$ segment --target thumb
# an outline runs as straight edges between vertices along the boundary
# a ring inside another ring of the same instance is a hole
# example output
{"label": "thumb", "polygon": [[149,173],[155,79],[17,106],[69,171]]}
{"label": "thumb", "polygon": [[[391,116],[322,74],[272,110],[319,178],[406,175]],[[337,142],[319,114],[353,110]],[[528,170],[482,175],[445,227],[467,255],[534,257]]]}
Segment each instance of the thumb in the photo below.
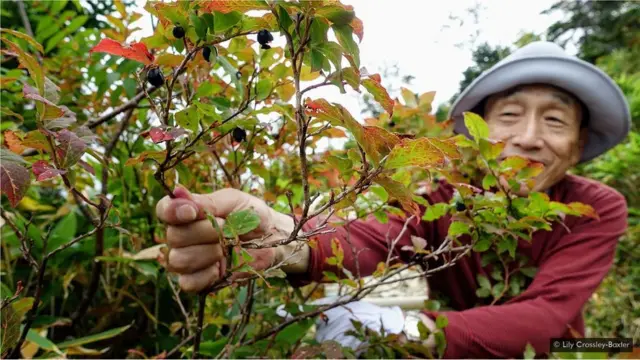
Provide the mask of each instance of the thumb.
{"label": "thumb", "polygon": [[184,199],[193,200],[193,197],[190,191],[181,185],[178,184],[175,189],[174,188],[173,194],[176,198],[180,198]]}

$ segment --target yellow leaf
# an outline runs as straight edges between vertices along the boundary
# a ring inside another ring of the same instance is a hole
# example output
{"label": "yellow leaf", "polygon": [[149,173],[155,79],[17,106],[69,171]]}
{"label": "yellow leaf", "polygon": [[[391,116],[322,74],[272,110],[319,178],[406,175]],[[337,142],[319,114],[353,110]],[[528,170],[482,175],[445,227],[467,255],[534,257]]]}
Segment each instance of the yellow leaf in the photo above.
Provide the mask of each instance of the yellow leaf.
{"label": "yellow leaf", "polygon": [[302,69],[300,75],[300,79],[303,81],[311,81],[316,79],[320,76],[320,72],[319,71],[313,72],[311,72],[311,67],[306,66],[302,66]]}
{"label": "yellow leaf", "polygon": [[42,211],[52,211],[56,209],[52,206],[44,204],[41,204],[35,200],[27,196],[25,196],[18,205],[20,208],[29,211],[33,212]]}
{"label": "yellow leaf", "polygon": [[184,59],[184,56],[167,53],[160,55],[156,58],[156,63],[163,66],[171,67],[175,67],[180,65]]}

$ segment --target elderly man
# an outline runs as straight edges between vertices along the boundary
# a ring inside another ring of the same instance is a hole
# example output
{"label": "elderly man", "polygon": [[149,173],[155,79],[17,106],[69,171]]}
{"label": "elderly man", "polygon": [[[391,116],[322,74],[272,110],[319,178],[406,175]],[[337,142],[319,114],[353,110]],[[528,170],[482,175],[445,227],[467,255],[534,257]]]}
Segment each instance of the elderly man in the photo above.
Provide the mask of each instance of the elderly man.
{"label": "elderly man", "polygon": [[[429,280],[430,289],[448,296],[452,310],[440,312],[422,311],[420,320],[433,329],[436,315],[443,314],[449,318],[445,333],[447,343],[444,357],[521,357],[528,342],[533,345],[537,353],[549,351],[551,337],[570,336],[572,330],[585,333],[581,309],[610,269],[618,239],[626,229],[627,209],[625,199],[616,191],[598,182],[566,173],[576,164],[595,158],[623,140],[630,129],[629,108],[621,91],[605,73],[588,63],[569,55],[554,43],[536,42],[521,48],[476,79],[458,98],[451,111],[457,133],[467,133],[462,117],[464,111],[480,113],[488,123],[491,138],[506,142],[502,157],[518,155],[543,163],[545,169],[536,179],[535,191],[546,192],[552,200],[567,203],[576,201],[592,205],[600,219],[570,217],[566,222],[566,227],[555,225],[552,230],[535,232],[531,243],[521,240],[517,251],[531,260],[538,270],[533,280],[522,293],[499,305],[478,306],[476,275],[491,272],[481,264],[480,254],[473,253],[459,261],[456,265],[434,274]],[[215,229],[202,215],[204,210],[214,214],[221,224],[230,212],[253,207],[261,217],[261,226],[244,240],[270,233],[276,238],[285,238],[293,229],[293,219],[269,208],[262,200],[232,189],[200,195],[178,188],[176,199],[163,198],[157,205],[157,216],[167,224],[167,240],[172,249],[168,261],[172,270],[179,274],[180,286],[189,292],[203,289],[220,278],[225,260]],[[296,252],[294,244],[254,251],[255,268],[264,268],[288,258],[284,269],[295,286],[321,280],[323,271],[332,269],[324,260],[332,254],[330,240],[336,237],[347,250],[346,229],[337,228],[335,233],[320,236],[317,247],[312,249],[307,246]],[[383,323],[389,332],[402,333],[410,340],[419,341],[416,321],[409,321],[398,308],[381,308],[370,304],[354,303],[349,312],[338,309],[328,312],[329,321],[319,328],[320,339],[335,338],[346,345],[355,347],[356,343],[342,335],[350,326],[350,318],[355,317],[366,323]],[[350,241],[355,247],[369,249],[358,254],[362,276],[373,273],[378,262],[385,260],[388,252],[386,237],[396,238],[405,223],[403,219],[389,214],[389,223],[381,224],[372,218],[350,224]],[[435,221],[412,224],[396,246],[411,245],[410,235],[422,237],[437,247],[447,233],[451,217],[443,217]],[[425,196],[430,203],[449,202],[453,194],[453,187],[443,182],[436,190]],[[345,251],[344,263],[347,268],[354,263],[351,251]],[[426,345],[434,347],[431,338]]]}

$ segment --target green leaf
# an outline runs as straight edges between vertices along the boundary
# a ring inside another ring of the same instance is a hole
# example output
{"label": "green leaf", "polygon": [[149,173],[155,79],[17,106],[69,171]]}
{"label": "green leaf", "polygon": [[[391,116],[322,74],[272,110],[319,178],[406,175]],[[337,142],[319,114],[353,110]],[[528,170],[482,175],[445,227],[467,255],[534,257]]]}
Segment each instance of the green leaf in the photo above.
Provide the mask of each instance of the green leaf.
{"label": "green leaf", "polygon": [[262,79],[257,83],[256,88],[256,101],[262,101],[266,99],[269,95],[271,92],[273,88],[273,84],[271,80],[269,79]]}
{"label": "green leaf", "polygon": [[438,329],[442,329],[446,327],[448,324],[448,318],[444,315],[438,315],[436,318],[436,326]]}
{"label": "green leaf", "polygon": [[341,62],[342,64],[342,53],[343,49],[340,45],[334,42],[323,42],[315,48],[323,54],[335,67],[337,72],[342,69]]}
{"label": "green leaf", "polygon": [[465,125],[468,130],[470,135],[473,136],[474,139],[478,144],[481,138],[487,138],[489,135],[489,129],[485,121],[478,115],[474,113],[468,112],[464,112],[464,121]]}
{"label": "green leaf", "polygon": [[223,89],[222,86],[216,83],[206,82],[202,83],[201,83],[196,91],[195,98],[198,99],[205,97],[209,97],[214,95],[218,93]]}
{"label": "green leaf", "polygon": [[324,271],[323,270],[323,275],[327,277],[328,279],[332,281],[337,282],[340,280],[336,274],[332,272]]}
{"label": "green leaf", "polygon": [[513,296],[517,296],[520,292],[520,279],[515,277],[516,276],[512,276],[509,280],[509,286],[510,294]]}
{"label": "green leaf", "polygon": [[69,340],[58,344],[58,348],[63,349],[71,347],[79,346],[95,342],[112,338],[122,333],[131,327],[131,325],[125,326],[113,329],[103,332],[76,339]]}
{"label": "green leaf", "polygon": [[338,156],[331,155],[326,158],[327,163],[333,168],[337,169],[342,173],[346,172],[351,170],[353,165],[352,161],[350,159],[346,159]]}
{"label": "green leaf", "polygon": [[486,288],[478,288],[475,293],[477,297],[481,298],[485,298],[491,295],[490,289]]}
{"label": "green leaf", "polygon": [[359,68],[360,66],[359,49],[357,44],[353,38],[353,32],[352,28],[348,25],[337,25],[335,23],[332,27],[339,43],[352,58],[354,63],[355,67]]}
{"label": "green leaf", "polygon": [[536,356],[535,349],[531,344],[532,343],[527,342],[523,356],[524,359],[535,359],[535,354]]}
{"label": "green leaf", "polygon": [[243,249],[242,248],[241,253],[242,257],[244,262],[248,264],[254,261],[254,259],[252,255],[247,252],[247,250]]}
{"label": "green leaf", "polygon": [[448,233],[449,236],[455,236],[465,234],[469,234],[470,232],[470,228],[468,224],[457,221],[453,221],[455,222],[452,222],[449,228]]}
{"label": "green leaf", "polygon": [[495,284],[496,285],[492,288],[491,292],[494,298],[498,298],[504,289],[505,285],[504,282],[499,282]]}
{"label": "green leaf", "polygon": [[441,305],[440,301],[434,300],[425,300],[424,303],[424,309],[431,311],[437,311],[440,309]]}
{"label": "green leaf", "polygon": [[422,219],[426,221],[433,221],[443,216],[447,213],[449,209],[449,205],[445,203],[437,203],[427,207],[427,208],[424,215]]}
{"label": "green leaf", "polygon": [[207,25],[201,18],[194,14],[191,14],[190,17],[191,22],[193,25],[195,29],[197,35],[199,39],[204,40],[206,39],[207,30],[208,26]]}
{"label": "green leaf", "polygon": [[389,197],[388,193],[387,192],[382,186],[377,186],[377,185],[369,188],[369,190],[375,194],[381,201],[386,202],[388,201]]}
{"label": "green leaf", "polygon": [[187,129],[193,132],[197,132],[199,127],[199,119],[200,121],[199,113],[195,106],[192,105],[176,113],[175,116],[176,121],[179,126],[185,129]]}
{"label": "green leaf", "polygon": [[291,30],[293,23],[291,17],[285,8],[281,5],[277,5],[278,14],[279,22],[280,26],[286,30],[289,31]]}
{"label": "green leaf", "polygon": [[355,17],[355,11],[347,10],[340,6],[325,6],[316,10],[316,15],[324,17],[330,21],[334,24],[339,25],[346,25],[350,24]]}
{"label": "green leaf", "polygon": [[314,324],[314,320],[305,320],[298,322],[294,323],[288,326],[278,333],[275,338],[276,343],[283,344],[287,344],[288,346],[292,346],[297,343],[300,339],[306,335],[310,327]]}
{"label": "green leaf", "polygon": [[431,332],[427,326],[425,325],[423,321],[419,321],[417,325],[421,340],[426,340],[429,336],[431,333]]}
{"label": "green leaf", "polygon": [[244,210],[240,211],[232,212],[226,219],[223,230],[224,236],[228,238],[233,238],[237,236],[245,234],[257,228],[260,224],[260,218],[257,213],[252,210]]}
{"label": "green leaf", "polygon": [[485,275],[477,274],[476,277],[477,281],[481,288],[491,289],[491,284],[489,280]]}
{"label": "green leaf", "polygon": [[47,246],[47,252],[53,251],[60,246],[72,240],[75,236],[77,229],[77,220],[76,216],[74,212],[70,212],[61,220],[57,223],[55,227],[51,233]]}
{"label": "green leaf", "polygon": [[209,31],[209,32],[214,33],[215,31],[214,21],[214,17],[213,14],[209,13],[206,13],[201,16],[202,22],[208,27]]}
{"label": "green leaf", "polygon": [[478,252],[482,252],[486,251],[490,248],[492,243],[490,239],[480,239],[474,244],[473,249],[474,251]]}
{"label": "green leaf", "polygon": [[26,41],[31,45],[35,47],[39,52],[43,53],[44,51],[42,45],[35,40],[30,36],[21,32],[9,29],[2,28],[1,27],[0,32],[5,32],[22,39]]}
{"label": "green leaf", "polygon": [[227,337],[223,337],[215,341],[205,341],[200,344],[200,354],[205,355],[208,357],[213,358],[219,354],[227,343],[228,341]]}
{"label": "green leaf", "polygon": [[494,280],[503,280],[503,275],[501,269],[502,268],[496,267],[492,269],[491,276]]}
{"label": "green leaf", "polygon": [[52,351],[58,354],[62,355],[62,353],[58,347],[55,344],[45,337],[42,336],[36,332],[33,328],[28,330],[26,340],[27,340],[36,344],[41,348],[46,349],[44,350]]}
{"label": "green leaf", "polygon": [[215,33],[222,33],[232,28],[239,23],[242,18],[242,14],[237,11],[232,11],[228,13],[224,14],[216,11],[214,17],[215,21],[214,25]]}
{"label": "green leaf", "polygon": [[521,268],[518,270],[526,276],[532,278],[534,277],[537,271],[537,268],[535,267],[523,267],[525,268]]}
{"label": "green leaf", "polygon": [[485,190],[488,190],[492,187],[497,186],[497,181],[496,177],[492,174],[489,173],[483,178],[482,185]]}

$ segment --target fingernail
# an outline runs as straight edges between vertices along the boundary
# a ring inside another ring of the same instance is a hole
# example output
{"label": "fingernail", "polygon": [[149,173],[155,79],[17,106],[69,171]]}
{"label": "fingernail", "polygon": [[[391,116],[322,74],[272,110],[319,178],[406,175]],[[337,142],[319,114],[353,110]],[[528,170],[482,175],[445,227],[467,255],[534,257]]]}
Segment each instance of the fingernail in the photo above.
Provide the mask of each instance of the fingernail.
{"label": "fingernail", "polygon": [[178,220],[183,222],[187,222],[195,220],[197,215],[196,211],[192,206],[188,205],[181,205],[176,211],[176,216]]}

